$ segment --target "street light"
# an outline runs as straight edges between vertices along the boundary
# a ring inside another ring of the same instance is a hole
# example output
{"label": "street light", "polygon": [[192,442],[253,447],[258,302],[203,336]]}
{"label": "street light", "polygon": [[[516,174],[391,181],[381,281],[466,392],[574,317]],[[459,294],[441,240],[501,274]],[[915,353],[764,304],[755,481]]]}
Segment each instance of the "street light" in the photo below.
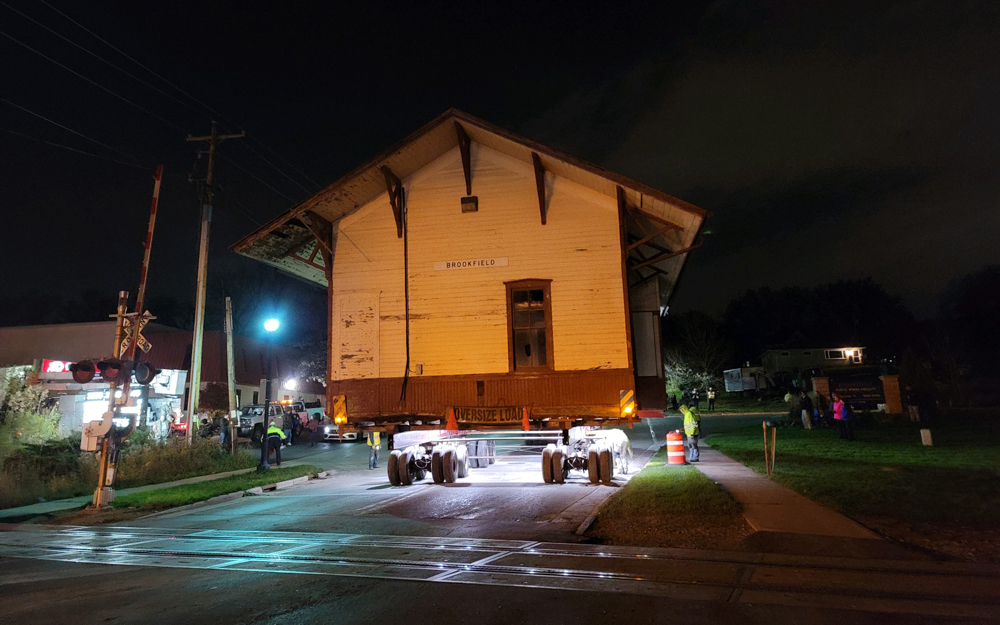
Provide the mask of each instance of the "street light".
{"label": "street light", "polygon": [[295,391],[298,387],[298,380],[295,378],[289,378],[284,382],[283,387],[286,390]]}
{"label": "street light", "polygon": [[280,323],[278,319],[270,318],[264,322],[263,326],[266,332],[267,342],[267,375],[265,385],[265,394],[263,428],[261,443],[261,460],[258,469],[264,471],[269,470],[267,442],[268,436],[267,431],[269,426],[270,420],[269,408],[271,397],[272,357],[272,335],[278,330]]}

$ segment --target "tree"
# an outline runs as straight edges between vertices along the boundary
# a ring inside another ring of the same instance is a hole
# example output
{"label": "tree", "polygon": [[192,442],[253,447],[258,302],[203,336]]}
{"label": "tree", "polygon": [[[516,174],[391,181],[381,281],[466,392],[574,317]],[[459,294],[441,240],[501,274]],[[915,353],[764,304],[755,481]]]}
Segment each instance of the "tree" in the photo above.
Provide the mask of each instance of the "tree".
{"label": "tree", "polygon": [[228,414],[229,408],[229,396],[228,385],[223,383],[208,383],[205,388],[199,395],[199,409],[207,411],[212,417]]}
{"label": "tree", "polygon": [[720,384],[722,367],[732,359],[734,351],[733,346],[720,323],[706,314],[698,311],[693,311],[667,317],[663,324],[664,364],[668,387],[675,390]]}

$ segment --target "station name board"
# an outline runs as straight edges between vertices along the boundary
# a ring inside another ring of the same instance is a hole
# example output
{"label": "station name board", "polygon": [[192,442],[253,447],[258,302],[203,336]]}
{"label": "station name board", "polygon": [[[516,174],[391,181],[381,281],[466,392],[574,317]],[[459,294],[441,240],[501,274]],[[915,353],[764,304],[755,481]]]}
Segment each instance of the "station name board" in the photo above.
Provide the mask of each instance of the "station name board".
{"label": "station name board", "polygon": [[505,424],[520,423],[522,418],[522,408],[515,406],[469,407],[464,407],[456,406],[454,408],[456,421],[461,423],[478,424]]}
{"label": "station name board", "polygon": [[508,265],[508,257],[502,257],[500,258],[478,258],[460,259],[434,263],[434,270],[438,271],[458,269],[485,269],[497,267],[503,267]]}

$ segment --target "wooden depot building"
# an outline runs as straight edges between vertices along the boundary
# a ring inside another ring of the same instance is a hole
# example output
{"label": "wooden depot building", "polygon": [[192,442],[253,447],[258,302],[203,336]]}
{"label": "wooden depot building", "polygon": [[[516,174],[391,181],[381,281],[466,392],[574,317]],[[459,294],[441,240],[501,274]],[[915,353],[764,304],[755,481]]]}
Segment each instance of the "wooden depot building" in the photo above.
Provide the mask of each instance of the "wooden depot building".
{"label": "wooden depot building", "polygon": [[431,427],[453,408],[506,407],[519,428],[526,407],[533,427],[601,423],[622,418],[621,400],[634,392],[640,409],[662,409],[666,402],[659,332],[659,311],[666,306],[688,254],[700,245],[699,232],[708,212],[662,192],[456,110],[450,110],[389,149],[236,243],[232,250],[329,289],[328,407],[337,396],[345,396],[349,426],[393,430],[396,424]]}

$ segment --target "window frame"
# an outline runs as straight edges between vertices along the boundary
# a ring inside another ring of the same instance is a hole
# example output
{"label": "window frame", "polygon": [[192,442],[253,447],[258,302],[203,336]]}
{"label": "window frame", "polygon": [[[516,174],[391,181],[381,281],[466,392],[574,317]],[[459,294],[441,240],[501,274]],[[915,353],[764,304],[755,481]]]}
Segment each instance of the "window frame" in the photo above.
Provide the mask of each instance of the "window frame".
{"label": "window frame", "polygon": [[[551,279],[524,279],[504,283],[506,292],[508,348],[508,356],[509,372],[519,374],[534,374],[554,371],[554,352],[551,304]],[[524,290],[543,290],[543,306],[546,328],[546,365],[530,367],[516,367],[514,340],[514,314],[512,292]]]}

